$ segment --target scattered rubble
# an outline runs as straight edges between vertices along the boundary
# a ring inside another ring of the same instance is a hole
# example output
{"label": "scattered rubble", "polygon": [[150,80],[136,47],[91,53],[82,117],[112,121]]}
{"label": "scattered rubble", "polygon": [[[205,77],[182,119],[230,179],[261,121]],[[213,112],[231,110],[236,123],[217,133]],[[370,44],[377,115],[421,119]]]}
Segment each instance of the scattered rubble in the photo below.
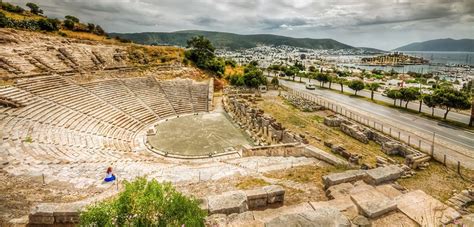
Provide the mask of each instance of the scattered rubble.
{"label": "scattered rubble", "polygon": [[283,98],[287,100],[287,101],[298,109],[304,112],[313,112],[326,109],[324,107],[319,105],[315,102],[287,93],[286,93],[282,95]]}
{"label": "scattered rubble", "polygon": [[[387,136],[380,132],[346,119],[346,118],[339,115],[325,116],[324,124],[331,127],[338,127],[341,131],[363,143],[367,144],[370,140],[374,141],[382,146],[382,151],[388,155],[397,155],[405,157],[405,164],[414,170],[418,168],[422,169],[426,167],[431,157],[413,148]],[[389,160],[377,159],[377,166],[383,166],[391,163]]]}

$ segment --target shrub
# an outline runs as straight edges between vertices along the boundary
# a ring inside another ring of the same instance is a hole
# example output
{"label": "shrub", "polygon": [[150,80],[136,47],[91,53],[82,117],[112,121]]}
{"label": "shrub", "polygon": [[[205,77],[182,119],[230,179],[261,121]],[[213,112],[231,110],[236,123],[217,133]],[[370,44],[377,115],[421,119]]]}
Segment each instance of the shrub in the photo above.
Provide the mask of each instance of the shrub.
{"label": "shrub", "polygon": [[64,27],[69,30],[73,30],[74,28],[75,22],[71,20],[65,20],[64,23]]}
{"label": "shrub", "polygon": [[3,9],[9,12],[18,13],[23,13],[25,11],[22,7],[13,5],[9,3],[1,3],[2,9]]}
{"label": "shrub", "polygon": [[30,8],[30,12],[37,15],[43,14],[43,10],[41,10],[37,4],[29,2],[29,3],[26,4],[26,6]]}
{"label": "shrub", "polygon": [[49,19],[41,19],[37,21],[38,26],[40,30],[46,31],[50,32],[59,30],[58,26],[60,22],[56,19],[52,19],[48,18]]}
{"label": "shrub", "polygon": [[10,27],[11,25],[11,21],[6,17],[4,13],[0,12],[0,27],[2,28],[6,27]]}
{"label": "shrub", "polygon": [[125,190],[119,194],[117,198],[89,206],[80,216],[80,226],[179,226],[183,225],[188,226],[204,226],[205,212],[200,209],[196,200],[188,198],[179,192],[169,183],[161,184],[154,180],[148,181],[144,178],[140,178],[132,182],[125,182]]}

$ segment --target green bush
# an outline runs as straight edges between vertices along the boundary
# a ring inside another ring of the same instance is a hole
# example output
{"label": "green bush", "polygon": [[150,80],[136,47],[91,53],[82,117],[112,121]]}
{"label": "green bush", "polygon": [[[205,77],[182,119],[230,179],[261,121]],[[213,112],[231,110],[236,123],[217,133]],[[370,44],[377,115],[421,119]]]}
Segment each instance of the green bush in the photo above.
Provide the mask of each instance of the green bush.
{"label": "green bush", "polygon": [[154,180],[148,181],[144,178],[140,178],[132,182],[125,182],[125,190],[119,194],[117,198],[90,206],[80,215],[80,226],[179,226],[183,225],[188,226],[204,226],[205,212],[200,209],[196,200],[188,198],[179,192],[169,183],[162,184]]}
{"label": "green bush", "polygon": [[46,31],[50,32],[59,30],[58,26],[60,22],[56,19],[51,19],[47,18],[49,19],[41,19],[37,21],[38,26],[40,30]]}
{"label": "green bush", "polygon": [[64,21],[64,27],[69,30],[74,30],[74,28],[75,22],[71,20],[67,20],[69,19],[65,20]]}
{"label": "green bush", "polygon": [[1,8],[9,12],[18,13],[23,13],[25,11],[22,7],[13,5],[9,3],[1,2],[0,1],[1,7]]}

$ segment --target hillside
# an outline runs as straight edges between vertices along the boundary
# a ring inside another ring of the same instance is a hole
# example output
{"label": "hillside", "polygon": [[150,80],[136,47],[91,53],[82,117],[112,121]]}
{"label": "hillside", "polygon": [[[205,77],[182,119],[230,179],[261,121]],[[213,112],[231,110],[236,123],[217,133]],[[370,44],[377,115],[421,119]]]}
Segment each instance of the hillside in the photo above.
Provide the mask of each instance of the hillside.
{"label": "hillside", "polygon": [[412,43],[395,49],[393,50],[400,51],[455,51],[474,52],[474,39],[461,39],[457,40],[448,38],[444,39],[428,40],[430,41]]}
{"label": "hillside", "polygon": [[160,32],[134,33],[110,33],[109,35],[113,37],[119,37],[123,39],[127,39],[140,44],[161,45],[167,45],[186,46],[186,41],[195,36],[201,35],[206,37],[218,48],[235,50],[236,49],[246,49],[255,47],[259,45],[275,45],[273,46],[285,45],[303,48],[318,49],[354,49],[354,47],[347,45],[331,39],[294,38],[282,36],[266,34],[246,35],[242,35],[230,33],[218,32],[200,31],[188,30],[168,33]]}

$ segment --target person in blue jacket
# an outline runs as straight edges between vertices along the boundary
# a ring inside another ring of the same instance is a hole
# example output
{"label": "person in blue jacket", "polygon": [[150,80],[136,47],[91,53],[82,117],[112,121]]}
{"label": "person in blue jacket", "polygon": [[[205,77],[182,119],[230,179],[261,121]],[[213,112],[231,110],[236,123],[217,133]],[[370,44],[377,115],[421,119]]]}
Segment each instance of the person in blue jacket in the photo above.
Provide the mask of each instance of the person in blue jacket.
{"label": "person in blue jacket", "polygon": [[112,167],[108,167],[107,169],[106,176],[104,179],[105,182],[111,182],[115,180],[116,178],[114,174],[112,172]]}

